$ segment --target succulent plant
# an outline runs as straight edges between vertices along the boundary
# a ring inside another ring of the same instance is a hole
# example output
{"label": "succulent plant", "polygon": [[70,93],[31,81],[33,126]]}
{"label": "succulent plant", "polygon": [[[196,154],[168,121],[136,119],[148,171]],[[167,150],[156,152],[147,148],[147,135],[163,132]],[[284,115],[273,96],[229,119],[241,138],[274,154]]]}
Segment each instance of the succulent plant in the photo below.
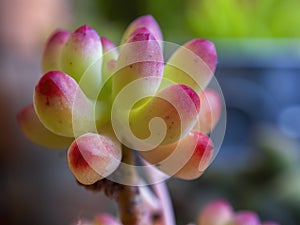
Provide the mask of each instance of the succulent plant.
{"label": "succulent plant", "polygon": [[[42,69],[44,73],[35,86],[33,102],[18,113],[19,125],[30,140],[40,145],[50,148],[68,148],[67,154],[69,167],[79,183],[89,188],[105,189],[106,193],[116,198],[119,203],[123,224],[141,224],[141,217],[122,214],[122,209],[133,207],[132,214],[137,214],[142,210],[137,206],[138,200],[133,205],[131,200],[137,198],[142,180],[134,170],[137,166],[133,149],[138,154],[143,165],[147,169],[156,168],[168,175],[184,179],[195,179],[202,175],[212,160],[214,152],[214,145],[209,135],[221,115],[222,99],[218,91],[206,88],[213,76],[216,65],[216,50],[212,42],[202,39],[194,39],[181,46],[173,52],[170,58],[165,62],[163,49],[166,48],[159,26],[152,16],[148,15],[137,18],[130,24],[124,34],[120,46],[116,47],[109,39],[99,36],[95,30],[85,24],[72,32],[57,30],[49,38],[42,57]],[[116,188],[115,183],[119,183],[123,188]]]}
{"label": "succulent plant", "polygon": [[232,205],[227,201],[223,199],[219,199],[206,204],[199,213],[197,221],[197,225],[279,225],[274,222],[261,222],[258,216],[255,212],[243,210],[244,211],[234,211]]}
{"label": "succulent plant", "polygon": [[[63,147],[69,147],[68,154],[70,168],[80,183],[91,184],[102,178],[106,177],[116,169],[122,158],[122,145],[139,151],[144,158],[170,175],[174,175],[184,179],[193,179],[201,175],[208,165],[212,156],[213,144],[207,135],[211,131],[218,120],[221,112],[221,98],[215,90],[204,90],[213,76],[216,65],[216,51],[213,43],[207,40],[197,39],[188,42],[176,50],[167,62],[164,63],[162,35],[157,23],[151,16],[147,15],[139,18],[132,22],[124,33],[120,47],[116,48],[113,43],[106,38],[100,38],[95,30],[85,25],[70,33],[61,29],[54,32],[49,39],[45,47],[42,59],[42,67],[44,74],[37,83],[34,92],[33,107],[29,106],[20,112],[18,116],[20,125],[27,136],[32,141],[50,148]],[[99,176],[79,175],[83,173],[76,164],[80,164],[84,160],[93,172],[99,173],[99,165],[103,170]],[[173,160],[162,162],[174,152],[178,155],[173,159],[183,158],[187,163],[180,164],[181,168],[170,168]],[[109,162],[98,155],[106,155],[115,159]],[[75,141],[70,145],[71,140]]]}

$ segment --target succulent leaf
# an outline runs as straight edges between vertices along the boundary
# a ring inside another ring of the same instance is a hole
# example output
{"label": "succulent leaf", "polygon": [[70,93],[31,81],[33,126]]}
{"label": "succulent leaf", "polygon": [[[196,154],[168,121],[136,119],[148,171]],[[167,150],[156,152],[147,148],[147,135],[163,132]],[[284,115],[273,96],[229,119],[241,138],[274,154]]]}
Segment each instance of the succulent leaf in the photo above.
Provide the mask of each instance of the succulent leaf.
{"label": "succulent leaf", "polygon": [[84,95],[77,83],[72,77],[60,71],[50,71],[41,77],[35,88],[34,95],[34,105],[37,115],[44,126],[48,129],[56,134],[69,137],[77,136],[86,132],[93,131],[95,130],[95,104]]}
{"label": "succulent leaf", "polygon": [[70,35],[71,34],[67,31],[60,29],[54,32],[48,39],[43,52],[42,59],[42,69],[44,73],[49,71],[52,70],[59,70],[61,69],[60,60],[62,49],[66,41]]}
{"label": "succulent leaf", "polygon": [[68,74],[76,80],[79,84],[82,89],[86,94],[88,96],[95,99],[97,96],[101,85],[102,51],[102,46],[100,38],[95,30],[85,24],[73,32],[67,40],[62,50],[61,57],[61,63],[62,71]]}
{"label": "succulent leaf", "polygon": [[115,138],[110,135],[103,135],[95,133],[87,133],[77,138],[69,147],[68,154],[68,161],[69,167],[72,172],[78,181],[83,184],[88,185],[92,184],[106,177],[116,170],[119,165],[122,156],[121,151],[121,145]]}
{"label": "succulent leaf", "polygon": [[22,109],[18,114],[17,117],[19,125],[26,136],[32,142],[47,148],[54,149],[59,149],[66,148],[71,144],[74,139],[74,138],[65,137],[57,135],[45,128],[38,118],[35,112],[34,108],[32,104],[30,104]]}
{"label": "succulent leaf", "polygon": [[215,47],[213,43],[207,40],[201,39],[195,39],[188,42],[182,46],[177,49],[170,58],[165,66],[164,74],[164,78],[180,84],[184,84],[192,88],[199,93],[207,86],[213,76],[216,64],[216,51]]}

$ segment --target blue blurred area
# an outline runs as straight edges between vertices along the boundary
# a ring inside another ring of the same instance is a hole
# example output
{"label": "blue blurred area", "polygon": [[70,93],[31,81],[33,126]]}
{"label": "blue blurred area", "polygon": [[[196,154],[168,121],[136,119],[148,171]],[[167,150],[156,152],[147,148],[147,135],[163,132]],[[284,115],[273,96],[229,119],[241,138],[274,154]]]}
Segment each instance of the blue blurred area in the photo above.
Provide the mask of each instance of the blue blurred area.
{"label": "blue blurred area", "polygon": [[233,40],[220,43],[216,42],[219,54],[219,63],[216,75],[223,92],[227,109],[227,127],[225,139],[223,145],[224,148],[236,147],[241,145],[246,146],[251,146],[249,137],[253,136],[254,128],[265,125],[270,125],[281,132],[285,135],[298,141],[300,136],[299,114],[300,100],[300,93],[299,89],[300,81],[300,50],[300,40],[252,39],[243,39],[241,40]]}
{"label": "blue blurred area", "polygon": [[[197,180],[184,187],[185,183],[178,180],[170,180],[170,187],[175,198],[175,204],[176,212],[180,215],[186,215],[185,219],[178,215],[178,219],[187,222],[199,210],[200,206],[216,198],[225,198],[232,202],[235,209],[240,210],[255,210],[263,220],[272,220],[277,221],[281,224],[296,225],[300,223],[299,213],[300,207],[300,185],[298,181],[300,177],[300,99],[300,41],[287,39],[220,39],[215,41],[218,52],[218,67],[215,75],[222,89],[226,105],[227,115],[227,125],[224,140],[218,155],[204,175]],[[189,202],[188,210],[181,204],[185,201]],[[183,187],[183,192],[179,189]]]}

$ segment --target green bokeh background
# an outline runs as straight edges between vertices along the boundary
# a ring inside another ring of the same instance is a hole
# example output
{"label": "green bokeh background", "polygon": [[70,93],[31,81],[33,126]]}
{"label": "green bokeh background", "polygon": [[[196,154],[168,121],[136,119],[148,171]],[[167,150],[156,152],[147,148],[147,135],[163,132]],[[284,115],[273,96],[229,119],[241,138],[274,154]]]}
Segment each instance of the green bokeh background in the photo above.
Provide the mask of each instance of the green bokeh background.
{"label": "green bokeh background", "polygon": [[78,22],[87,21],[92,25],[101,30],[104,35],[108,34],[116,40],[128,23],[138,16],[145,14],[151,14],[159,21],[166,39],[169,41],[173,41],[192,36],[200,36],[206,38],[295,38],[300,37],[300,15],[299,11],[300,7],[300,2],[296,0],[288,0],[284,1],[278,0],[179,0],[147,0],[143,1],[135,0],[123,1],[117,0],[105,1],[107,0],[89,1],[85,2],[76,0],[76,19]]}

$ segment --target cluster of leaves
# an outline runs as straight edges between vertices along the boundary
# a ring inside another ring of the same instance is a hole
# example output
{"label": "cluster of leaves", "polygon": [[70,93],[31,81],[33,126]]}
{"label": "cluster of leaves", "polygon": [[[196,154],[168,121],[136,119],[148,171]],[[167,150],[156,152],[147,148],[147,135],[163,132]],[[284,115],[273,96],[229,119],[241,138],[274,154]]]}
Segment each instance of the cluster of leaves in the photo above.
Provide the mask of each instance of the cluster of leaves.
{"label": "cluster of leaves", "polygon": [[171,56],[165,64],[164,60],[162,36],[160,28],[152,16],[147,15],[134,20],[125,31],[119,49],[109,39],[99,36],[95,30],[86,25],[80,27],[73,32],[58,30],[53,33],[46,44],[42,60],[42,68],[45,73],[37,83],[34,92],[33,104],[24,108],[18,115],[19,123],[27,137],[34,142],[47,147],[60,148],[68,147],[68,162],[71,170],[79,182],[86,185],[90,185],[112,174],[121,164],[123,152],[129,149],[138,150],[143,158],[170,176],[174,176],[185,179],[194,179],[200,176],[210,163],[213,155],[213,145],[208,135],[217,122],[221,112],[221,98],[217,92],[206,88],[213,76],[216,65],[216,51],[213,43],[203,39],[194,39],[179,47]]}

